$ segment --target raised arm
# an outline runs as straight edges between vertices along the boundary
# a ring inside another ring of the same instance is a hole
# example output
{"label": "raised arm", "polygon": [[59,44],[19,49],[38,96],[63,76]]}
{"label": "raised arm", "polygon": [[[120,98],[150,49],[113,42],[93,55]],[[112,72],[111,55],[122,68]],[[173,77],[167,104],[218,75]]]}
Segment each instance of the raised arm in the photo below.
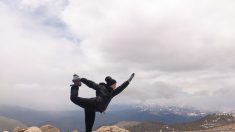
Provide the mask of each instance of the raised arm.
{"label": "raised arm", "polygon": [[135,73],[132,73],[131,77],[121,85],[114,90],[113,93],[113,97],[117,95],[123,91],[129,84],[135,75]]}
{"label": "raised arm", "polygon": [[99,85],[96,83],[92,81],[85,78],[81,78],[81,82],[88,86],[89,87],[95,90],[98,90],[99,89]]}
{"label": "raised arm", "polygon": [[113,92],[113,97],[117,95],[123,91],[129,84],[129,81],[125,81],[123,84],[116,88]]}

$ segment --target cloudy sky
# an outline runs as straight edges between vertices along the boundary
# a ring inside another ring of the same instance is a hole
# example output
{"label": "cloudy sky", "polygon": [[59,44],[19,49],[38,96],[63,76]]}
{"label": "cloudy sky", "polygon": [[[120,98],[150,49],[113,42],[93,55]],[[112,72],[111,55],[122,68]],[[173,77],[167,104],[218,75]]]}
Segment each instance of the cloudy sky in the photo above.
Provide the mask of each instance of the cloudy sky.
{"label": "cloudy sky", "polygon": [[[68,109],[76,107],[69,100],[70,87],[72,75],[76,72],[80,77],[85,77],[98,83],[104,81],[105,76],[110,75],[120,84],[128,78],[132,72],[136,72],[136,76],[127,89],[113,100],[112,104],[150,104],[184,106],[191,106],[200,109],[215,110],[235,110],[235,39],[235,1],[231,0],[116,0],[101,0],[97,1],[85,0],[0,0],[0,71],[0,104],[17,105],[39,109]],[[95,97],[95,92],[83,85],[80,89],[79,95],[83,97]]]}

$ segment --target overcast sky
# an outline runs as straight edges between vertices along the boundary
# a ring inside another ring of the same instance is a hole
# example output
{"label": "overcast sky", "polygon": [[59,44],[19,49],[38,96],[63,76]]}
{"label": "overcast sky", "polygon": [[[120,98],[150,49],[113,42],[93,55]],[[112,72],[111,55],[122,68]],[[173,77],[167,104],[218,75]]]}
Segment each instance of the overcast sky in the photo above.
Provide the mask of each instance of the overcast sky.
{"label": "overcast sky", "polygon": [[[235,32],[235,0],[229,0],[115,0],[101,0],[97,1],[85,0],[0,0],[0,83],[0,104],[17,105],[38,109],[68,109],[77,107],[69,99],[70,87],[72,76],[76,72],[80,77],[85,77],[98,83],[104,81],[105,76],[109,75],[116,79],[119,85],[127,79],[133,71],[137,74],[127,89],[114,99],[112,104],[150,104],[184,106],[191,106],[199,109],[231,111],[235,109]],[[84,85],[80,89],[79,96],[86,97],[95,97],[95,92]]]}

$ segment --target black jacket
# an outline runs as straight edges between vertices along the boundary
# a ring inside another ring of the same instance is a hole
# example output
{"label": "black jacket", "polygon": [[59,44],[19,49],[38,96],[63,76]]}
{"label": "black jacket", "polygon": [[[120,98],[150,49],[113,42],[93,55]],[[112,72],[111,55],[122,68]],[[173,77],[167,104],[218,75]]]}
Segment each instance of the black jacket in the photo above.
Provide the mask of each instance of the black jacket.
{"label": "black jacket", "polygon": [[112,98],[122,92],[129,84],[129,83],[130,82],[126,81],[121,85],[115,89],[113,90],[109,85],[108,87],[105,83],[97,84],[95,82],[88,80],[85,78],[81,78],[81,82],[85,84],[89,87],[95,90],[96,90],[96,99],[95,97],[96,105],[96,110],[100,112],[104,112],[106,109]]}

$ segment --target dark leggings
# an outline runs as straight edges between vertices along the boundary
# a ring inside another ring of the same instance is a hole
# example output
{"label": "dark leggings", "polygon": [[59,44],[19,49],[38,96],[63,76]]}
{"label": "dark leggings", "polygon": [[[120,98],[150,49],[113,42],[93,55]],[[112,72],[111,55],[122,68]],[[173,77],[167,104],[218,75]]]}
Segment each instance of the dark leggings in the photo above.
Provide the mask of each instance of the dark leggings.
{"label": "dark leggings", "polygon": [[84,108],[85,112],[85,120],[86,128],[86,132],[92,132],[92,128],[95,120],[95,98],[84,98],[78,97],[78,93],[79,87],[77,86],[72,86],[71,89],[71,93],[70,97],[71,101],[77,105],[78,105],[83,108]]}

